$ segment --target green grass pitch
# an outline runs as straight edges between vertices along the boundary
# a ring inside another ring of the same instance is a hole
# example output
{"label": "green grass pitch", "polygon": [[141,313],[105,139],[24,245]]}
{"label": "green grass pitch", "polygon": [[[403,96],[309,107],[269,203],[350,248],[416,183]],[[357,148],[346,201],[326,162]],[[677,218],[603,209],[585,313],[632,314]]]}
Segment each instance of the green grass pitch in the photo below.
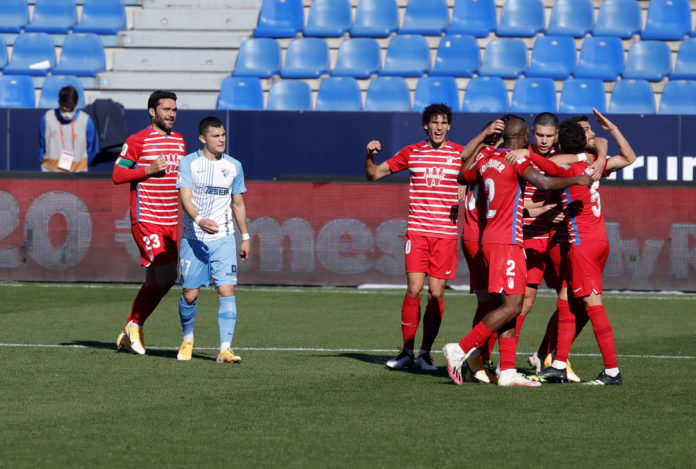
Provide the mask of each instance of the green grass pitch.
{"label": "green grass pitch", "polygon": [[[391,372],[382,365],[399,347],[402,290],[237,287],[238,319],[233,347],[244,360],[240,365],[217,364],[217,298],[212,290],[201,292],[193,361],[177,362],[175,353],[181,339],[177,310],[179,290],[171,290],[145,326],[146,357],[115,352],[114,342],[138,287],[130,285],[52,285],[0,283],[0,369],[0,467],[238,467],[331,468],[416,467],[689,467],[696,456],[696,335],[694,325],[696,295],[605,293],[605,304],[614,328],[624,386],[602,388],[572,384],[546,385],[536,389],[504,388],[481,384],[451,385],[441,352],[434,355],[437,372]],[[445,318],[434,350],[461,338],[469,329],[475,306],[475,298],[463,292],[447,290]],[[529,370],[525,355],[536,349],[555,301],[550,293],[542,293],[521,334],[517,367]],[[593,379],[603,366],[591,329],[588,325],[570,353],[575,371],[584,379]]]}

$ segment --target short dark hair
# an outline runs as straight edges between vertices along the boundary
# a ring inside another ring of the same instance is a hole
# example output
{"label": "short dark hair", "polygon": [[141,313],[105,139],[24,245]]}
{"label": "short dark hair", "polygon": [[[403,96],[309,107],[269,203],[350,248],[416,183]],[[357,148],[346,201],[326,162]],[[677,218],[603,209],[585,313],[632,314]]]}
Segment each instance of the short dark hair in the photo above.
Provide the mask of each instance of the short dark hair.
{"label": "short dark hair", "polygon": [[589,122],[589,120],[587,116],[583,115],[576,115],[566,119],[566,121],[570,121],[575,123],[584,122]]}
{"label": "short dark hair", "polygon": [[445,115],[449,124],[453,123],[452,122],[452,109],[445,104],[441,103],[438,103],[427,106],[424,110],[422,116],[422,123],[425,124],[429,123],[432,117],[438,115]]}
{"label": "short dark hair", "polygon": [[148,109],[153,108],[151,109],[156,109],[161,99],[171,99],[175,101],[177,100],[177,96],[174,92],[168,91],[157,90],[157,91],[152,92],[148,100]]}
{"label": "short dark hair", "polygon": [[558,132],[558,142],[564,152],[574,154],[585,152],[587,142],[584,130],[572,117],[561,122]]}
{"label": "short dark hair", "polygon": [[224,127],[222,121],[218,118],[214,116],[207,116],[200,121],[199,126],[199,135],[204,135],[208,128],[217,128]]}
{"label": "short dark hair", "polygon": [[536,115],[533,123],[533,127],[540,126],[551,127],[558,128],[559,122],[557,117],[555,114],[548,112],[543,112]]}
{"label": "short dark hair", "polygon": [[[503,137],[503,132],[499,132],[486,137],[483,141],[484,144],[489,145],[494,145],[497,141]],[[503,121],[505,125],[512,119],[516,119],[524,121],[522,117],[512,114],[508,113],[499,118],[499,120]],[[490,121],[482,128],[484,129],[495,121]]]}
{"label": "short dark hair", "polygon": [[78,93],[76,89],[72,86],[65,86],[59,90],[58,97],[58,102],[60,107],[64,106],[72,110],[74,110],[78,102]]}

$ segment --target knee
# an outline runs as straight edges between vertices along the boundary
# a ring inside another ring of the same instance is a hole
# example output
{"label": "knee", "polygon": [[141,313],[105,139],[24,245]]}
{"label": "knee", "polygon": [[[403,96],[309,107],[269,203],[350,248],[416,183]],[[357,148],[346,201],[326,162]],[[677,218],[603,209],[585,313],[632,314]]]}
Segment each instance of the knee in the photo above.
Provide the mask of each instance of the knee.
{"label": "knee", "polygon": [[408,286],[407,289],[407,294],[412,297],[415,298],[420,298],[422,293],[423,287],[412,286]]}
{"label": "knee", "polygon": [[184,289],[182,293],[182,296],[187,303],[190,304],[194,303],[197,299],[198,294],[198,290],[192,290]]}

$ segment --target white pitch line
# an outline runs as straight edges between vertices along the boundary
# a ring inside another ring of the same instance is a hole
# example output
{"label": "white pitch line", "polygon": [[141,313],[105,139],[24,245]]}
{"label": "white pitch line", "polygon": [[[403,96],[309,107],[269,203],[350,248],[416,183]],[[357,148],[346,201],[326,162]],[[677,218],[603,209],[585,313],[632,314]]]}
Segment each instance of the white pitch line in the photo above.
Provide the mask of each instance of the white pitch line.
{"label": "white pitch line", "polygon": [[[340,348],[319,348],[297,347],[234,347],[238,351],[256,351],[279,352],[317,352],[340,353],[394,353],[399,349],[362,349]],[[37,348],[63,348],[84,349],[95,348],[87,345],[71,344],[30,344],[8,343],[0,343],[0,347]],[[659,359],[674,359],[695,360],[696,356],[649,355],[633,354],[626,354],[624,355],[617,355],[618,358]],[[156,350],[178,350],[178,347],[170,346],[148,346],[149,349]],[[601,354],[591,353],[573,353],[572,356],[583,357],[601,357]],[[202,350],[207,351],[218,350],[218,347],[196,347],[196,350]],[[532,352],[517,352],[517,356],[528,356]],[[441,354],[441,351],[431,351],[435,354]]]}

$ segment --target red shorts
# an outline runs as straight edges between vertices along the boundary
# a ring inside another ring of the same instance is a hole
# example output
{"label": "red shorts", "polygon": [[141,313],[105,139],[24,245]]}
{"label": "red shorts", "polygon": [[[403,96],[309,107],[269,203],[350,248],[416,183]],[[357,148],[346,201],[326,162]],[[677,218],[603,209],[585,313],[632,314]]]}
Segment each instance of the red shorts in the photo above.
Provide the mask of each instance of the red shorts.
{"label": "red shorts", "polygon": [[468,266],[470,277],[470,293],[480,290],[487,290],[488,282],[488,272],[478,240],[471,240],[462,238],[462,249]]}
{"label": "red shorts", "polygon": [[580,245],[571,245],[569,250],[568,263],[568,267],[566,278],[573,296],[579,298],[587,296],[593,293],[602,294],[602,274],[609,255],[609,245],[608,241],[598,241]]}
{"label": "red shorts", "polygon": [[548,258],[549,238],[530,238],[528,239],[524,239],[524,243],[527,271],[527,277],[526,284],[539,285],[542,281],[544,277],[544,272],[548,262]]}
{"label": "red shorts", "polygon": [[419,235],[407,234],[405,248],[405,261],[407,273],[425,273],[433,277],[443,279],[452,279],[456,278],[457,261],[457,239],[428,237]]}
{"label": "red shorts", "polygon": [[489,272],[488,277],[488,291],[489,293],[524,294],[526,287],[526,263],[524,255],[524,250],[521,245],[501,244],[483,244],[482,249],[484,259]]}
{"label": "red shorts", "polygon": [[558,291],[564,286],[568,286],[564,279],[567,267],[569,247],[567,243],[552,243],[548,252],[548,261],[547,266],[544,272],[544,279],[548,288],[553,288]]}
{"label": "red shorts", "polygon": [[178,225],[160,225],[156,224],[139,222],[132,225],[131,229],[133,236],[141,255],[141,265],[147,267],[164,265],[178,262],[178,249],[177,245],[178,233]]}

